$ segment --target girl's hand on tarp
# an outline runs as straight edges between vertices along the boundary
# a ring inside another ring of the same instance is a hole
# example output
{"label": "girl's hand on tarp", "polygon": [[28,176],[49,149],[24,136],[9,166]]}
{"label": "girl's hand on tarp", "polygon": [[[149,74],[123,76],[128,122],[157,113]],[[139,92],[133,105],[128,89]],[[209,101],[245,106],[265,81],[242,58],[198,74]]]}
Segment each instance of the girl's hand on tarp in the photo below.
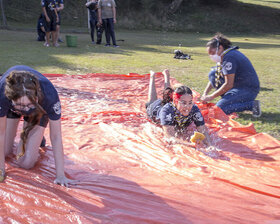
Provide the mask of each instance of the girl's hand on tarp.
{"label": "girl's hand on tarp", "polygon": [[75,185],[80,181],[76,180],[72,180],[64,176],[60,176],[62,177],[57,177],[54,181],[54,183],[62,186],[68,187],[72,185]]}

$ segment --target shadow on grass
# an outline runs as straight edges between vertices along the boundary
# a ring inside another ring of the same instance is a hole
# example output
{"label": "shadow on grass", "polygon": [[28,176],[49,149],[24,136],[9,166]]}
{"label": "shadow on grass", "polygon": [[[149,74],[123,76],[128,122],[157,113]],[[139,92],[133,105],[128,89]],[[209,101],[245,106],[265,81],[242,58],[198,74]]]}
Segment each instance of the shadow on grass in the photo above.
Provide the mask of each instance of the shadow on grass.
{"label": "shadow on grass", "polygon": [[261,87],[260,90],[261,91],[273,92],[275,90],[272,88]]}
{"label": "shadow on grass", "polygon": [[[279,124],[280,122],[280,113],[278,112],[272,113],[274,112],[262,112],[262,113],[261,117],[257,118],[252,117],[252,115],[251,114],[247,114],[241,113],[238,114],[239,118],[246,120],[252,121],[256,121],[257,120],[266,123],[272,123]],[[280,132],[280,127],[279,130]]]}

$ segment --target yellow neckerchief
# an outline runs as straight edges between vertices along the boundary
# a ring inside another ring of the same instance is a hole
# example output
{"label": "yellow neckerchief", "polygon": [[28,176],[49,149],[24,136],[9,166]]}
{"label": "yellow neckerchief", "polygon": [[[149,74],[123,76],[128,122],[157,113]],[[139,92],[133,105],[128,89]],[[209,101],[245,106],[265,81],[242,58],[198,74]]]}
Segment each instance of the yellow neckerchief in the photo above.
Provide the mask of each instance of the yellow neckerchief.
{"label": "yellow neckerchief", "polygon": [[218,62],[216,67],[215,76],[215,88],[219,88],[217,87],[222,84],[224,76],[222,72],[222,69],[221,64],[222,63]]}
{"label": "yellow neckerchief", "polygon": [[175,110],[175,114],[174,118],[177,122],[178,127],[182,128],[185,127],[191,117],[189,115],[185,116],[181,114],[174,104],[173,101],[171,104],[174,110]]}
{"label": "yellow neckerchief", "polygon": [[[223,81],[224,76],[222,72],[222,67],[220,62],[217,63],[217,68],[215,74],[215,86],[217,89],[219,85],[221,85],[224,80]],[[230,51],[235,49],[239,49],[238,48],[237,46],[233,46],[233,47],[227,49],[222,52],[221,56],[223,56],[229,52]]]}

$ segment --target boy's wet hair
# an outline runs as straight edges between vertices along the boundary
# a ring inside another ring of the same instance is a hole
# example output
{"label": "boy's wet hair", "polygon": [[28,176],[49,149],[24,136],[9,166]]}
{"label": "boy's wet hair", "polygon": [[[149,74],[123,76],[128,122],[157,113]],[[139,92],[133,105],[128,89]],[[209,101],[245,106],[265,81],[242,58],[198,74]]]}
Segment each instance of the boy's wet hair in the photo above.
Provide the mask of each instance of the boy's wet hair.
{"label": "boy's wet hair", "polygon": [[192,91],[189,87],[185,86],[181,86],[175,89],[175,93],[180,94],[178,95],[183,95],[187,94],[192,96],[193,95]]}
{"label": "boy's wet hair", "polygon": [[166,105],[165,104],[173,101],[173,94],[174,90],[170,87],[167,87],[163,92],[163,96],[162,105]]}

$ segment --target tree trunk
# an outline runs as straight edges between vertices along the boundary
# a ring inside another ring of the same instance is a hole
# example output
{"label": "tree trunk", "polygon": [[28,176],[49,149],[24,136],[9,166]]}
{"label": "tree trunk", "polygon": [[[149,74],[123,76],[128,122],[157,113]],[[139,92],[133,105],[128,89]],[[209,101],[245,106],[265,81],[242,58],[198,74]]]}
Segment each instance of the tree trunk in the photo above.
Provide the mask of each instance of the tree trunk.
{"label": "tree trunk", "polygon": [[172,14],[176,12],[179,8],[181,4],[183,1],[184,0],[173,0],[171,4],[169,5],[167,10],[168,14]]}
{"label": "tree trunk", "polygon": [[4,11],[4,7],[3,0],[0,0],[1,13],[2,13],[3,26],[6,28],[7,26],[7,22],[6,17]]}

